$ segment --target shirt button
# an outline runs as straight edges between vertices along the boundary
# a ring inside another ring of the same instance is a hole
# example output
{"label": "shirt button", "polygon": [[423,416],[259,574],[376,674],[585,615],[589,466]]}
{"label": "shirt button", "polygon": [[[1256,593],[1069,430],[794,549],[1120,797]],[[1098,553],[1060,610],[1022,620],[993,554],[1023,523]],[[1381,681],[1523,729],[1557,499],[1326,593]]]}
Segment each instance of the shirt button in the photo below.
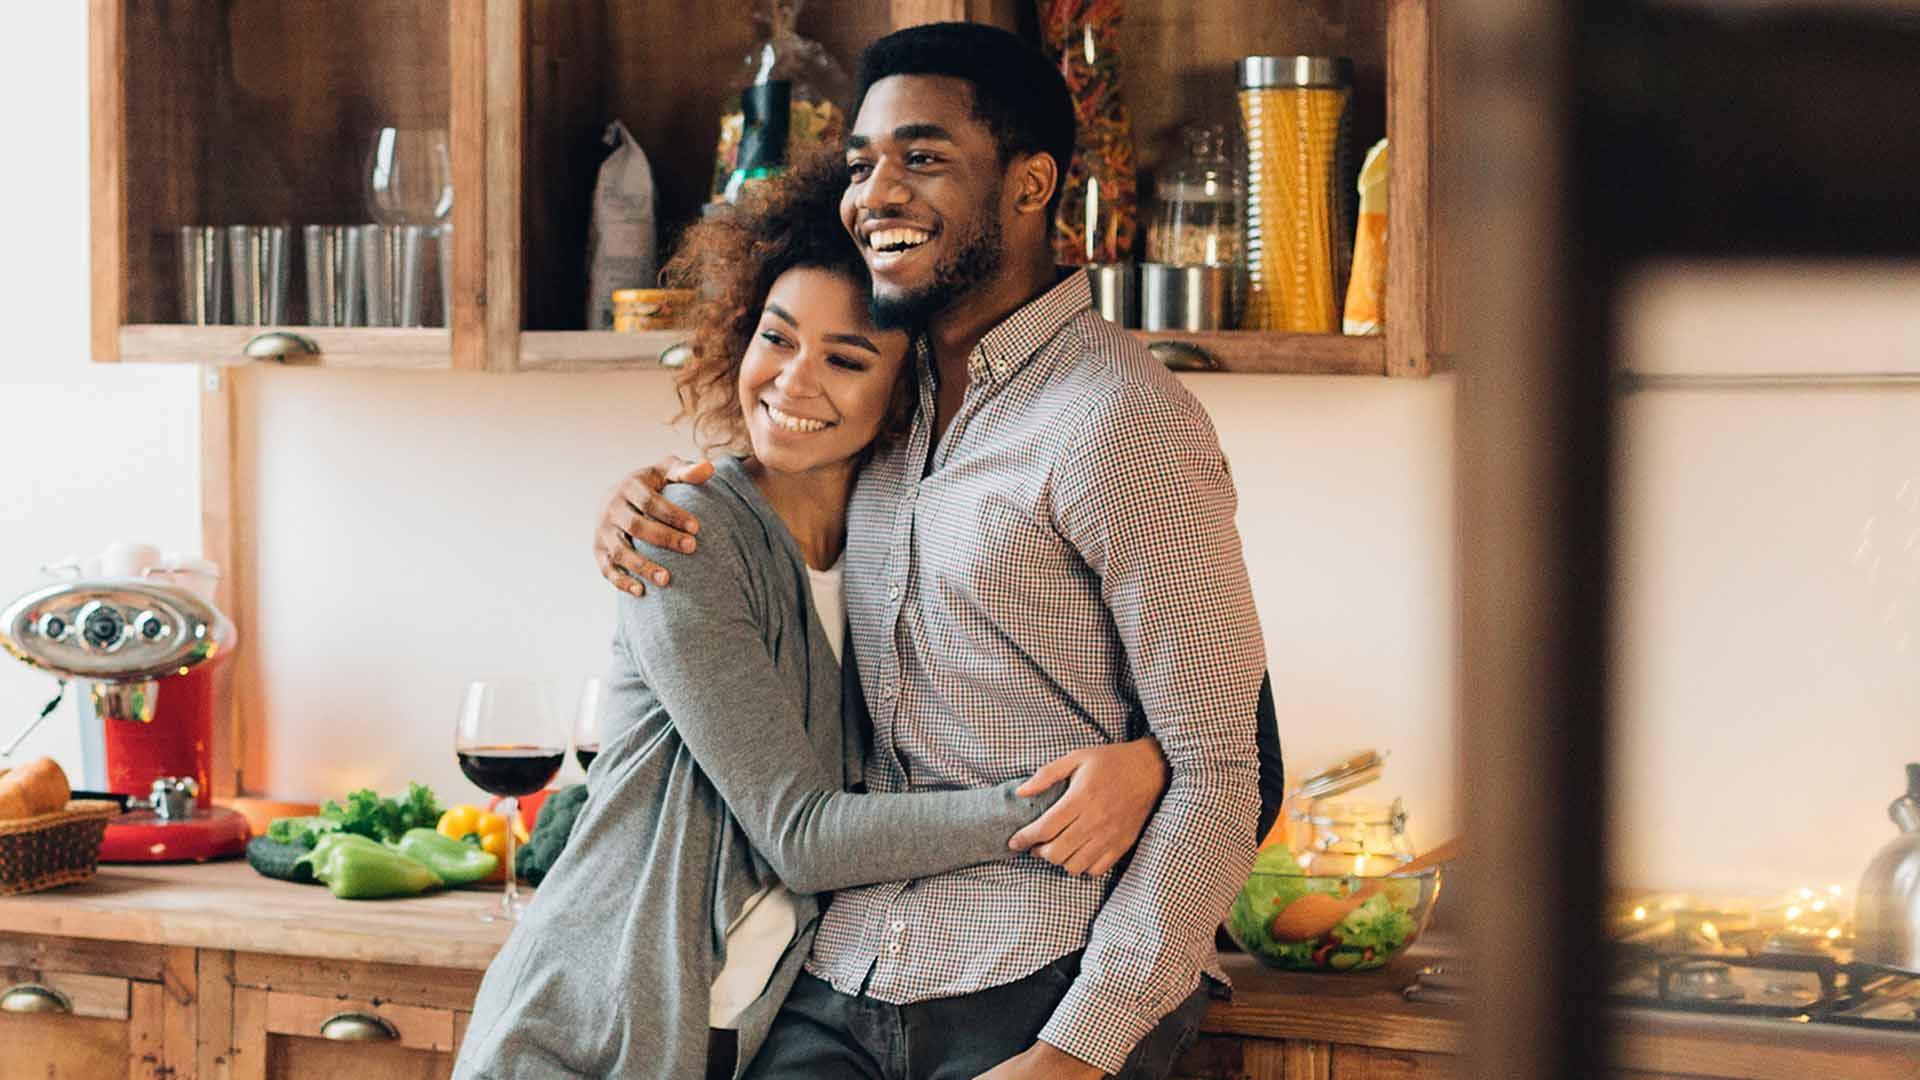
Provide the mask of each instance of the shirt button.
{"label": "shirt button", "polygon": [[900,943],[896,941],[889,944],[888,948],[888,952],[892,954],[897,954],[900,950]]}
{"label": "shirt button", "polygon": [[902,597],[902,588],[897,585],[889,587],[888,594],[889,599],[897,601]]}
{"label": "shirt button", "polygon": [[905,921],[897,921],[892,924],[892,929],[896,934],[904,931],[906,927]]}
{"label": "shirt button", "polygon": [[883,700],[890,701],[894,699],[896,691],[894,686],[888,685],[882,688],[882,696]]}

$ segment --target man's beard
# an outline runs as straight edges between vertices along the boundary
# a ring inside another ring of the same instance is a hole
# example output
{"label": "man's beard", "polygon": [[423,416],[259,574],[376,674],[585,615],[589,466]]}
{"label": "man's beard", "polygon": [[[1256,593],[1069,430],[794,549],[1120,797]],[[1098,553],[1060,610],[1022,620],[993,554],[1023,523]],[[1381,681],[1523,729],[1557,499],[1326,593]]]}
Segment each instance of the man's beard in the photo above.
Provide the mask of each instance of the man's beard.
{"label": "man's beard", "polygon": [[[997,214],[990,209],[979,217],[978,225],[951,256],[936,267],[933,281],[919,290],[888,296],[875,293],[870,300],[870,316],[876,328],[884,331],[920,329],[937,313],[947,308],[968,292],[998,275],[1005,262],[1004,232]],[[997,191],[987,206],[997,208],[999,201]]]}

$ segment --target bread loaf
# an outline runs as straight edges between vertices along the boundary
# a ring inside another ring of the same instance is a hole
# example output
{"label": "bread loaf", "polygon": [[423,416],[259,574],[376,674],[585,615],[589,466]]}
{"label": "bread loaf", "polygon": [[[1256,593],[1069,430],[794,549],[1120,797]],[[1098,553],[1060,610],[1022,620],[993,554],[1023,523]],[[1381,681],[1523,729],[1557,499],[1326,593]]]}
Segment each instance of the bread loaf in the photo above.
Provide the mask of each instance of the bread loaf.
{"label": "bread loaf", "polygon": [[0,820],[32,817],[64,809],[71,795],[66,774],[52,758],[41,758],[26,765],[0,773]]}

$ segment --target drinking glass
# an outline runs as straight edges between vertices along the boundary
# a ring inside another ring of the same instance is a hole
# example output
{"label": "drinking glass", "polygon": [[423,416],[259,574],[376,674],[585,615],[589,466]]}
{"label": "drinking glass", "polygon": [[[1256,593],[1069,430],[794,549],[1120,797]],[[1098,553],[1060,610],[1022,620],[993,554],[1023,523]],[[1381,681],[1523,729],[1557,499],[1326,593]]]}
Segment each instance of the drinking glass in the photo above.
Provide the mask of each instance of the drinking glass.
{"label": "drinking glass", "polygon": [[439,129],[381,127],[374,137],[367,165],[367,206],[374,221],[386,225],[435,226],[444,221],[450,213],[453,195],[451,166],[446,130]]}
{"label": "drinking glass", "polygon": [[604,681],[598,677],[589,677],[584,681],[576,710],[573,737],[575,755],[583,770],[589,770],[601,747],[600,720],[604,699]]}
{"label": "drinking glass", "polygon": [[462,698],[455,733],[456,752],[462,772],[476,786],[503,799],[500,809],[509,822],[505,840],[505,888],[500,904],[487,906],[479,915],[485,921],[517,921],[525,906],[518,893],[514,864],[515,838],[512,822],[518,811],[518,798],[542,790],[554,779],[565,756],[566,736],[538,683],[531,679],[501,678],[468,683]]}

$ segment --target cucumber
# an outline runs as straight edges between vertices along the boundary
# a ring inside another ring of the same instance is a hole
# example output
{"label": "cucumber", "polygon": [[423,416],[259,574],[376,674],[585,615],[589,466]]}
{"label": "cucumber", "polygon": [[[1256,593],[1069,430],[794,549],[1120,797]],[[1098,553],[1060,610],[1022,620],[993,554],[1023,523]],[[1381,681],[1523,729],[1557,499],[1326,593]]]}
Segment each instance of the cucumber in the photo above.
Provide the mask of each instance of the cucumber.
{"label": "cucumber", "polygon": [[245,854],[249,865],[259,873],[270,878],[304,884],[317,884],[310,865],[298,862],[311,850],[302,846],[277,842],[263,836],[254,838],[247,845]]}

